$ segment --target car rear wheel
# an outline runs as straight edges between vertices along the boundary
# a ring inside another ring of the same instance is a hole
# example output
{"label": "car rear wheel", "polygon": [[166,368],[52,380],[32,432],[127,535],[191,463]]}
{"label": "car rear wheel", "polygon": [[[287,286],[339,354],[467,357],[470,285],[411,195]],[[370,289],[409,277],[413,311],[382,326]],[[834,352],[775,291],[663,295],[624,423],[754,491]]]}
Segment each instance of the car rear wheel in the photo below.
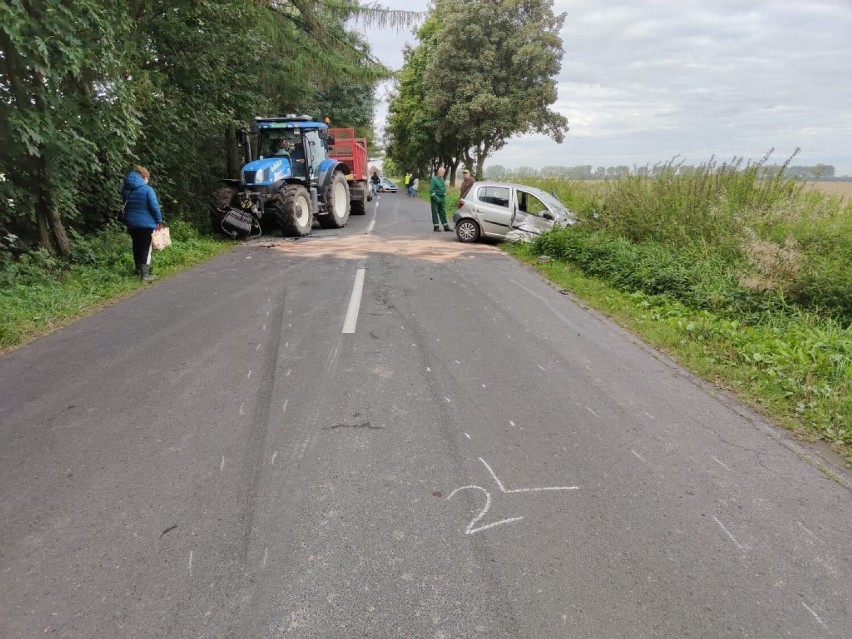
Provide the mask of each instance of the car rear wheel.
{"label": "car rear wheel", "polygon": [[467,243],[475,242],[479,239],[480,231],[478,224],[474,221],[469,219],[463,219],[456,224],[455,229],[456,235],[460,242]]}

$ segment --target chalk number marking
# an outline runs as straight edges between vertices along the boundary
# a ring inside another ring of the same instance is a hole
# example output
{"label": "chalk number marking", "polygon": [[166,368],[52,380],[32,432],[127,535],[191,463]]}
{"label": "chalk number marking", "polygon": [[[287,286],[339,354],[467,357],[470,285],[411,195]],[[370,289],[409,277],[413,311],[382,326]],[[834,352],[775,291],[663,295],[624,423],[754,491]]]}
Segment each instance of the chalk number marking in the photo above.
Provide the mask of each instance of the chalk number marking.
{"label": "chalk number marking", "polygon": [[[477,525],[487,513],[491,505],[491,496],[489,492],[480,486],[472,485],[468,485],[453,490],[447,498],[449,500],[460,491],[471,489],[482,491],[485,495],[486,499],[484,507],[478,513],[470,522],[465,529],[465,534],[470,535],[499,525],[522,520],[522,516],[504,519],[477,527]],[[489,472],[495,481],[500,491],[505,494],[512,493],[538,492],[545,491],[561,491],[578,490],[577,486],[544,487],[536,488],[506,489],[505,487],[494,471],[484,459],[480,458],[479,459]]]}

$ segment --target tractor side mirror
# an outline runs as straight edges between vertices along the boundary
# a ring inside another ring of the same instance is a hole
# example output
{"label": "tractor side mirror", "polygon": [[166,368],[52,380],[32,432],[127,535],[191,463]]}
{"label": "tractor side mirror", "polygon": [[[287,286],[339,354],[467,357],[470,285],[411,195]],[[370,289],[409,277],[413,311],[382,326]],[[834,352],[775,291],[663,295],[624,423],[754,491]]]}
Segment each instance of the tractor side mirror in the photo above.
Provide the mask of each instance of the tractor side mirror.
{"label": "tractor side mirror", "polygon": [[329,137],[328,130],[326,129],[320,129],[319,128],[318,133],[320,139],[326,139]]}

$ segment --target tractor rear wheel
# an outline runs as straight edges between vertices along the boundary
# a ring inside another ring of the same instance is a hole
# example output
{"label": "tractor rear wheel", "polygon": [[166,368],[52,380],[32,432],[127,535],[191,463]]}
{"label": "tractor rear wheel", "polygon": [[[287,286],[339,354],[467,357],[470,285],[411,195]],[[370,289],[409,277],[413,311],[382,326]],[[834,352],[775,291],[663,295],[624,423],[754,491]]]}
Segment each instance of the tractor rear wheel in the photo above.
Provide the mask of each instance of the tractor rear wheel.
{"label": "tractor rear wheel", "polygon": [[237,206],[237,199],[238,189],[231,187],[222,187],[215,190],[212,195],[210,217],[213,228],[216,232],[223,233],[222,222],[226,214],[229,207]]}
{"label": "tractor rear wheel", "polygon": [[312,229],[313,215],[311,209],[310,195],[305,187],[298,185],[284,185],[274,197],[272,201],[272,208],[282,230],[284,236],[297,237],[308,235]]}
{"label": "tractor rear wheel", "polygon": [[350,194],[347,181],[344,175],[341,171],[334,171],[331,181],[326,191],[325,198],[326,214],[318,216],[318,221],[323,228],[342,228],[347,224],[350,213]]}

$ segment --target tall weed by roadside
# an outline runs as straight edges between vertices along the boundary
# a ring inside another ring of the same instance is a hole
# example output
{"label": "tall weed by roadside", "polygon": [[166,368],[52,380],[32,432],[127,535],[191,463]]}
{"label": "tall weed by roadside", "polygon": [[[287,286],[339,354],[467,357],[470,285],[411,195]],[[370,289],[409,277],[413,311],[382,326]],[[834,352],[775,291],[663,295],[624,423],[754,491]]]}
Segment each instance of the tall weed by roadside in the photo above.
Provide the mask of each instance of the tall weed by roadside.
{"label": "tall weed by roadside", "polygon": [[[785,304],[794,304],[852,325],[852,203],[818,191],[805,190],[805,183],[783,177],[784,166],[770,174],[764,167],[769,155],[759,162],[743,166],[741,159],[719,165],[712,160],[696,169],[683,172],[672,161],[654,171],[593,183],[553,180],[536,180],[535,185],[554,192],[567,204],[577,211],[579,226],[604,232],[610,243],[619,237],[630,245],[660,246],[659,283],[669,276],[675,294],[684,282],[671,271],[672,254],[678,254],[687,265],[695,261],[726,264],[727,277],[738,284],[730,291],[736,299],[758,299],[783,298]],[[615,246],[607,259],[615,259]],[[650,276],[639,274],[646,281]]]}

